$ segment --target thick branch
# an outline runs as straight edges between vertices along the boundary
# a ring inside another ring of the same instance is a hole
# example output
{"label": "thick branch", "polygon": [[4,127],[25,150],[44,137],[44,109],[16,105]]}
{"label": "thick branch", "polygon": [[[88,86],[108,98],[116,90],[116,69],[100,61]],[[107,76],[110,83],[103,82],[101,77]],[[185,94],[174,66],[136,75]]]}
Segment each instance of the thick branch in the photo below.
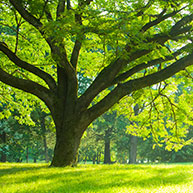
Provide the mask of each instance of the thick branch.
{"label": "thick branch", "polygon": [[132,87],[132,91],[134,91],[150,86],[158,83],[167,79],[180,71],[185,69],[187,67],[191,65],[193,65],[193,52],[187,56],[184,57],[175,62],[169,66],[160,71],[144,77],[126,82],[127,83],[123,83],[123,86],[125,90],[126,91],[128,87]]}
{"label": "thick branch", "polygon": [[74,47],[72,53],[70,63],[71,61],[72,66],[76,69],[77,64],[80,51],[82,43],[81,45],[81,42],[77,39],[76,39]]}
{"label": "thick branch", "polygon": [[54,90],[56,89],[56,85],[55,81],[52,77],[52,76],[43,71],[36,67],[31,64],[28,63],[22,60],[15,55],[17,54],[15,54],[10,50],[8,48],[4,43],[0,42],[0,51],[2,51],[13,63],[19,67],[20,67],[30,72],[44,80],[52,90]]}
{"label": "thick branch", "polygon": [[169,18],[175,15],[183,9],[185,8],[182,8],[182,9],[174,11],[171,13],[164,15],[163,16],[163,11],[164,13],[165,9],[161,12],[157,19],[155,19],[155,20],[148,23],[143,26],[141,30],[143,32],[147,31],[148,29],[160,23],[168,18]]}
{"label": "thick branch", "polygon": [[57,8],[57,12],[56,15],[58,19],[60,17],[63,12],[64,14],[65,6],[65,0],[59,0]]}
{"label": "thick branch", "polygon": [[168,67],[160,71],[155,73],[138,79],[132,80],[122,84],[120,84],[110,93],[98,103],[89,109],[88,110],[85,114],[85,115],[90,117],[91,121],[92,121],[105,112],[110,108],[122,98],[127,95],[134,91],[156,84],[167,79],[175,74],[180,71],[191,65],[193,65],[193,51],[192,53],[185,57],[177,61]]}
{"label": "thick branch", "polygon": [[121,74],[117,77],[116,77],[112,83],[112,85],[113,85],[125,80],[134,74],[148,67],[154,66],[161,63],[174,59],[189,47],[190,47],[191,44],[188,44],[177,51],[173,53],[171,54],[173,55],[169,55],[164,58],[163,57],[147,62],[149,63],[145,63],[145,62],[140,64],[125,72]]}
{"label": "thick branch", "polygon": [[53,41],[53,44],[51,48],[52,57],[56,62],[59,66],[64,68],[66,75],[73,76],[75,72],[75,70],[71,63],[68,60],[68,59],[65,47],[63,46],[65,46],[62,41],[64,40],[62,39],[58,41]]}
{"label": "thick branch", "polygon": [[[80,51],[82,45],[81,40],[83,37],[83,35],[79,34],[77,34],[76,39],[72,53],[70,63],[71,61],[72,66],[76,69],[77,64]],[[75,20],[77,24],[78,25],[82,25],[82,19],[81,14],[75,14]]]}
{"label": "thick branch", "polygon": [[83,1],[85,0],[79,0],[78,4],[80,8],[81,7],[82,8],[83,7],[90,4],[93,0],[89,0]]}
{"label": "thick branch", "polygon": [[145,6],[141,8],[141,10],[135,15],[138,17],[144,14],[145,9],[146,10],[152,5],[153,1],[151,0],[149,0]]}
{"label": "thick branch", "polygon": [[84,108],[88,107],[91,101],[97,96],[100,91],[106,88],[106,84],[112,81],[112,80],[117,74],[121,69],[123,65],[124,65],[128,62],[124,59],[118,58],[117,60],[113,62],[108,66],[102,70],[94,81],[81,97],[80,96],[79,100],[81,107],[79,108]]}
{"label": "thick branch", "polygon": [[[19,13],[26,21],[32,25],[43,35],[44,35],[43,25],[40,21],[40,20],[35,17],[25,9],[22,5],[21,1],[19,0],[9,0],[10,2]],[[52,43],[52,38],[47,37],[49,38],[44,37],[47,42],[51,48],[53,46]],[[51,16],[50,14],[49,18]]]}
{"label": "thick branch", "polygon": [[50,11],[49,8],[46,7],[45,12],[46,16],[48,21],[53,21],[53,19]]}
{"label": "thick branch", "polygon": [[35,17],[31,14],[25,9],[23,7],[20,0],[9,0],[10,2],[14,7],[21,15],[23,18],[39,30],[41,29],[42,25],[42,23]]}
{"label": "thick branch", "polygon": [[72,106],[75,102],[77,99],[77,83],[76,70],[68,60],[65,48],[61,45],[63,44],[61,42],[60,44],[54,47],[54,49],[52,49],[52,56],[55,61],[56,61],[57,65],[57,73],[58,91],[58,95],[64,102],[65,100],[65,108],[71,109],[73,108],[70,108],[66,107],[70,105]]}
{"label": "thick branch", "polygon": [[46,15],[48,21],[53,21],[52,15],[50,11],[48,5],[48,1],[50,0],[46,0],[44,6],[42,13],[39,19],[41,19],[43,16],[45,12],[45,16]]}
{"label": "thick branch", "polygon": [[[77,64],[80,51],[82,45],[81,40],[83,37],[82,35],[78,34],[76,38],[76,39],[72,53],[70,63],[71,61],[72,66],[76,69]],[[78,7],[79,9],[83,9],[85,6],[90,4],[93,0],[87,0],[85,1],[79,1],[78,3]],[[75,20],[78,25],[82,25],[82,21],[81,14],[75,14]]]}
{"label": "thick branch", "polygon": [[171,30],[170,34],[175,34],[176,31],[179,31],[180,27],[181,28],[192,21],[193,19],[193,14],[189,15],[188,15],[184,17],[173,26]]}
{"label": "thick branch", "polygon": [[46,104],[50,109],[52,105],[52,100],[51,96],[53,95],[51,91],[50,93],[50,90],[30,80],[26,80],[19,78],[13,76],[9,74],[0,68],[0,81],[6,84],[16,88],[32,94],[36,96],[46,103]]}

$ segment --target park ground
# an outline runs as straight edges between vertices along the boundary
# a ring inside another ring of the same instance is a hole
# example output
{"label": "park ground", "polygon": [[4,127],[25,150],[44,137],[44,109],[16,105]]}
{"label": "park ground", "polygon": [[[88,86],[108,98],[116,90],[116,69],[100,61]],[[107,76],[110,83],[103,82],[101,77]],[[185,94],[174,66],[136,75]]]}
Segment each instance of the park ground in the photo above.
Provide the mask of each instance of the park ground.
{"label": "park ground", "polygon": [[22,163],[18,164],[10,163],[0,163],[0,193],[52,193],[193,193],[193,163],[185,164],[169,164],[147,165],[116,165],[118,164],[110,165],[79,165],[74,168],[69,167],[61,168],[49,168],[47,164],[26,164]]}

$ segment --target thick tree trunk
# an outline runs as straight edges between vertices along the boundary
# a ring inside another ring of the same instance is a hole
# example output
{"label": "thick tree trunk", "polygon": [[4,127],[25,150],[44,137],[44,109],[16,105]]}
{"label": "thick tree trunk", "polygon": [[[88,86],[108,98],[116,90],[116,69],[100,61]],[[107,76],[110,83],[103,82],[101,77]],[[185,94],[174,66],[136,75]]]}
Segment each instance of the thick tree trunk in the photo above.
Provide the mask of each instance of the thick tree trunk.
{"label": "thick tree trunk", "polygon": [[70,134],[65,132],[64,134],[60,136],[59,134],[56,139],[56,143],[54,151],[54,156],[51,165],[52,166],[60,167],[71,166],[75,165],[77,161],[77,158],[78,150],[80,142],[80,138],[74,137]]}
{"label": "thick tree trunk", "polygon": [[130,137],[130,144],[129,159],[129,164],[136,164],[137,150],[137,137],[132,135]]}
{"label": "thick tree trunk", "polygon": [[51,166],[58,167],[72,166],[76,165],[78,156],[78,150],[80,143],[80,141],[82,136],[81,129],[74,125],[77,125],[75,120],[74,119],[74,123],[64,124],[66,125],[61,128],[56,128],[56,143],[54,151],[54,156],[52,161]]}

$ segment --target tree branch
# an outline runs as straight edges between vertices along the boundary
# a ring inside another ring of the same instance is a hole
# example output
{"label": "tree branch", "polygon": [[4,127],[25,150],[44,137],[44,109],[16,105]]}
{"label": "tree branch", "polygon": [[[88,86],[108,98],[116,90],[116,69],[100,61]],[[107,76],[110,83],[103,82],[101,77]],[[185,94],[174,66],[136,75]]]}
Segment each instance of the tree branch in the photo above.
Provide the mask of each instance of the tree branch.
{"label": "tree branch", "polygon": [[72,65],[76,70],[79,55],[82,43],[77,39],[76,39],[74,47],[72,53],[70,62],[71,62]]}
{"label": "tree branch", "polygon": [[[88,107],[92,100],[103,90],[112,85],[108,85],[110,84],[108,83],[113,81],[113,80],[124,66],[133,61],[151,52],[154,49],[144,50],[138,50],[132,53],[131,50],[126,48],[127,50],[130,54],[130,58],[126,60],[126,59],[119,58],[115,61],[113,62],[101,71],[91,85],[79,99],[81,103],[82,104],[80,108],[84,108]],[[170,39],[174,39],[179,35],[189,31],[192,29],[192,26],[188,26],[181,29],[175,31],[170,34],[169,35],[164,33],[156,34],[151,38],[146,40],[146,43],[150,43],[154,42],[163,45],[166,41]],[[175,37],[174,35],[173,33],[175,33]]]}
{"label": "tree branch", "polygon": [[62,39],[58,41],[54,41],[51,43],[53,43],[51,47],[52,58],[54,59],[59,66],[64,68],[66,75],[71,76],[73,76],[75,72],[75,69],[69,61],[67,55],[66,51],[65,46],[63,43],[63,39],[61,38]]}
{"label": "tree branch", "polygon": [[19,78],[13,76],[9,74],[0,68],[0,81],[15,88],[19,89],[32,94],[36,96],[46,103],[46,104],[50,109],[51,107],[53,102],[51,97],[53,94],[50,90],[30,80],[26,80]]}
{"label": "tree branch", "polygon": [[[81,42],[82,37],[83,39],[83,35],[79,34],[77,34],[76,39],[72,53],[70,63],[71,61],[72,66],[76,69],[79,55],[82,43]],[[81,14],[75,14],[75,20],[77,24],[78,25],[82,25],[82,21]]]}
{"label": "tree branch", "polygon": [[174,59],[184,51],[192,45],[193,44],[187,44],[187,45],[183,47],[177,51],[173,53],[171,54],[173,55],[169,55],[164,58],[161,58],[163,57],[147,62],[149,63],[142,63],[125,72],[121,74],[113,80],[112,85],[119,83],[122,81],[126,80],[128,78],[134,74],[148,67],[149,67],[168,61]]}
{"label": "tree branch", "polygon": [[[79,99],[81,105],[80,109],[83,108],[87,108],[94,98],[95,97],[103,90],[110,86],[111,86],[111,84],[114,79],[124,66],[138,58],[147,54],[151,52],[152,50],[152,49],[150,50],[138,50],[133,53],[132,54],[129,59],[125,59],[119,58],[111,63],[111,64],[106,67],[101,71],[93,82],[90,86],[85,92]],[[165,42],[167,40],[166,38]]]}
{"label": "tree branch", "polygon": [[180,31],[178,30],[180,29],[184,26],[189,23],[193,20],[193,14],[189,15],[188,15],[184,17],[173,26],[170,32],[170,34],[175,34],[176,31]]}
{"label": "tree branch", "polygon": [[79,7],[83,7],[87,5],[91,5],[89,4],[94,0],[89,0],[83,1],[85,0],[79,0],[78,3]]}
{"label": "tree branch", "polygon": [[163,14],[166,10],[165,8],[158,16],[158,18],[153,21],[150,22],[144,25],[141,30],[143,32],[147,31],[148,29],[160,23],[168,18],[169,18],[175,15],[185,8],[184,6],[182,9],[174,11],[168,14],[164,15]]}
{"label": "tree branch", "polygon": [[49,8],[46,7],[45,12],[46,16],[48,21],[53,21],[53,19],[50,11]]}
{"label": "tree branch", "polygon": [[144,77],[128,81],[128,82],[121,84],[120,84],[111,92],[108,95],[95,105],[86,111],[84,116],[89,116],[89,119],[92,121],[105,112],[110,108],[122,98],[127,95],[133,92],[134,91],[139,90],[146,87],[151,86],[167,79],[175,74],[180,71],[191,65],[193,65],[193,51],[192,53],[187,56],[186,56],[175,62],[169,66],[164,69],[160,71]]}
{"label": "tree branch", "polygon": [[110,65],[106,67],[101,71],[93,82],[90,86],[85,92],[79,99],[80,109],[83,108],[87,108],[93,99],[97,96],[100,91],[105,89],[107,85],[107,83],[111,82],[113,78],[117,75],[117,73],[121,70],[122,66],[127,64],[127,60],[119,58],[115,61],[113,63],[112,61]]}
{"label": "tree branch", "polygon": [[[43,29],[43,25],[40,21],[40,20],[35,17],[25,9],[22,5],[20,0],[9,0],[9,1],[13,6],[26,21],[37,29],[42,35],[42,37],[45,33]],[[50,37],[46,38],[46,37],[43,38],[46,40],[50,47],[54,46],[53,45],[52,41],[54,40]]]}
{"label": "tree branch", "polygon": [[[80,108],[87,108],[93,99],[103,90],[112,85],[111,83],[124,66],[133,61],[151,52],[152,50],[153,49],[147,50],[143,49],[145,50],[138,50],[132,53],[129,54],[131,54],[129,59],[125,59],[119,58],[111,63],[111,64],[106,67],[99,73],[97,77],[90,86],[85,92],[79,99],[81,106]],[[163,44],[165,42],[169,39],[169,36],[164,34],[156,34],[153,38],[148,40],[148,42],[157,41],[158,41]]]}
{"label": "tree branch", "polygon": [[60,17],[63,12],[64,14],[65,6],[65,0],[59,0],[57,8],[56,17],[59,18]]}
{"label": "tree branch", "polygon": [[145,6],[141,8],[141,10],[135,15],[138,17],[144,14],[144,11],[150,7],[153,3],[153,1],[151,0],[149,0]]}
{"label": "tree branch", "polygon": [[9,0],[9,1],[14,7],[21,15],[23,18],[36,28],[40,31],[41,31],[42,23],[35,17],[24,8],[23,7],[20,0]]}
{"label": "tree branch", "polygon": [[15,53],[14,53],[2,42],[0,42],[0,51],[2,51],[13,63],[19,67],[20,67],[30,72],[44,80],[52,90],[56,90],[56,83],[54,79],[53,80],[52,76],[43,71],[36,67],[31,64],[28,63],[24,61],[17,57]]}
{"label": "tree branch", "polygon": [[45,0],[45,2],[42,13],[39,18],[39,21],[43,16],[45,12],[45,16],[46,15],[48,21],[53,21],[53,20],[52,16],[48,7],[48,1],[50,0]]}

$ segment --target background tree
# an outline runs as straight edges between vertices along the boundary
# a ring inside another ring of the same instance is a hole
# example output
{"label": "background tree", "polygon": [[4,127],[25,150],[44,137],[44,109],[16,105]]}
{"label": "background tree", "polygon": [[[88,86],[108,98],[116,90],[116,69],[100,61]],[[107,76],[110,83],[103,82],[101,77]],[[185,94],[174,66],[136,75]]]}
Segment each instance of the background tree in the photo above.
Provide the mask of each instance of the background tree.
{"label": "background tree", "polygon": [[[10,27],[15,30],[16,35],[1,34],[0,47],[1,54],[0,73],[0,81],[6,84],[34,95],[44,102],[50,111],[56,127],[56,145],[51,166],[62,166],[71,165],[75,162],[81,137],[88,126],[98,117],[107,111],[121,99],[134,92],[165,80],[189,66],[193,65],[192,38],[192,22],[193,18],[192,9],[193,0],[178,0],[174,2],[161,0],[151,1],[127,1],[79,0],[75,1],[55,0],[51,1],[43,0],[36,1],[20,0],[3,0],[0,4],[0,11],[1,25]],[[84,72],[93,81],[82,95],[78,97],[78,72]]]}
{"label": "background tree", "polygon": [[[0,157],[1,161],[20,162],[25,160],[27,162],[32,159],[35,163],[38,160],[44,160],[47,162],[51,160],[53,149],[54,138],[55,136],[53,132],[52,121],[49,117],[47,113],[39,110],[41,109],[35,109],[31,114],[34,122],[30,126],[24,123],[20,123],[20,119],[16,118],[21,116],[17,110],[13,111],[7,118],[0,120],[0,132],[1,136],[0,147],[1,155]],[[6,108],[6,106],[4,103],[4,113]],[[42,119],[44,123],[42,126]],[[46,145],[45,143],[46,140]]]}

